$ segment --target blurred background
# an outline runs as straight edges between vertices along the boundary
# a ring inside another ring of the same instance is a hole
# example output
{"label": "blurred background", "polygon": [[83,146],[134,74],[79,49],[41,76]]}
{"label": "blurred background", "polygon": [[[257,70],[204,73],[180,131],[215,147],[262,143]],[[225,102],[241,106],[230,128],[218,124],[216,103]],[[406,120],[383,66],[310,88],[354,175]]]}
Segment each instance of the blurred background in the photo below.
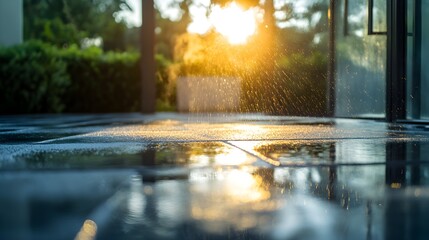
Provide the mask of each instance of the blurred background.
{"label": "blurred background", "polygon": [[[234,0],[155,0],[156,22],[156,58],[157,111],[204,112],[259,112],[271,114],[315,116],[325,115],[326,109],[328,42],[328,0]],[[141,103],[140,57],[142,8],[140,0],[23,0],[23,43],[16,45],[0,47],[0,114],[33,113],[108,112],[139,112]]]}

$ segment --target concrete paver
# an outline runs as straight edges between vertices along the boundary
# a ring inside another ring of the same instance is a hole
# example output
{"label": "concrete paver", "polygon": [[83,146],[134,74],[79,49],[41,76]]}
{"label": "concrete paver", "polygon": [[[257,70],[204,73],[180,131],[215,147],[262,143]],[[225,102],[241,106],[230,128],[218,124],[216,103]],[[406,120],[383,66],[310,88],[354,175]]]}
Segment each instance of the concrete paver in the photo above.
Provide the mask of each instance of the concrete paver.
{"label": "concrete paver", "polygon": [[102,115],[55,115],[5,116],[0,118],[0,239],[169,239],[412,239],[428,239],[429,230],[423,226],[429,219],[429,136],[429,130],[423,125],[402,125],[366,120],[284,117],[255,114],[158,114],[152,115],[130,114],[106,114]]}

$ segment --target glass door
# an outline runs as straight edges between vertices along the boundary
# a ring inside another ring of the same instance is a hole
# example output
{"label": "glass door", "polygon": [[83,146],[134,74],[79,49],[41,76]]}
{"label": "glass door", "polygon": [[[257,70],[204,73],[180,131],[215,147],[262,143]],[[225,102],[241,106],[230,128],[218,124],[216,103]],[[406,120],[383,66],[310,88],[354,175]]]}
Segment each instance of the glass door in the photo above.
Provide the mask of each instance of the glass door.
{"label": "glass door", "polygon": [[429,21],[429,0],[407,0],[407,57],[407,92],[406,96],[407,104],[407,120],[420,120],[429,121],[429,28],[427,24]]}
{"label": "glass door", "polygon": [[387,48],[386,44],[387,36],[387,25],[386,18],[387,12],[386,5],[386,1],[376,0],[344,0],[335,2],[336,9],[335,16],[335,94],[336,98],[335,107],[335,117],[358,118],[366,118],[383,119],[386,115],[386,64]]}

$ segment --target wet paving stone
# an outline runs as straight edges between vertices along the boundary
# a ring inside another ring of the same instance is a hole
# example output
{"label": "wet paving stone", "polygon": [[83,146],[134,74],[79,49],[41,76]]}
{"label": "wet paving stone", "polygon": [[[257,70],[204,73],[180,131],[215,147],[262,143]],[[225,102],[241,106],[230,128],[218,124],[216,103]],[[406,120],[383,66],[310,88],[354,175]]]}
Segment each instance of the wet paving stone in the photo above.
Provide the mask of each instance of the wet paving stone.
{"label": "wet paving stone", "polygon": [[77,134],[69,133],[48,133],[44,132],[36,134],[36,133],[31,132],[29,133],[0,133],[0,144],[8,144],[31,143],[43,141],[53,139],[75,135]]}
{"label": "wet paving stone", "polygon": [[[266,161],[275,165],[294,166],[329,165],[348,165],[371,164],[387,164],[406,161],[409,162],[429,162],[428,154],[429,144],[428,139],[414,138],[402,138],[396,139],[392,138],[390,139],[344,139],[322,140],[294,140],[272,141],[230,141],[231,144],[253,154]],[[402,149],[402,153],[396,153],[395,150]]]}
{"label": "wet paving stone", "polygon": [[84,221],[95,211],[120,190],[128,188],[132,171],[77,171],[59,172],[49,171],[0,173],[0,239],[73,239]]}
{"label": "wet paving stone", "polygon": [[247,114],[159,114],[151,115],[129,114],[45,116],[20,116],[0,117],[0,239],[280,239],[428,239],[429,230],[426,226],[429,218],[429,136],[425,127],[360,120],[284,117]]}
{"label": "wet paving stone", "polygon": [[[417,186],[405,183],[398,185],[398,179],[387,177],[385,166],[342,166],[337,168],[321,167],[260,169],[256,168],[226,169],[193,169],[186,179],[147,181],[137,176],[132,180],[129,197],[117,206],[117,213],[99,237],[112,237],[116,239],[131,239],[135,236],[146,236],[152,239],[229,239],[234,238],[259,239],[385,239],[394,236],[403,236],[407,238],[408,231],[405,227],[397,228],[393,226],[428,220],[429,207],[425,203],[429,198],[429,188],[424,185]],[[416,227],[418,231],[413,233],[417,239],[424,239],[429,230]],[[427,172],[429,166],[425,165],[421,170]],[[358,175],[363,181],[355,182]],[[399,220],[398,214],[405,218]]]}
{"label": "wet paving stone", "polygon": [[[161,142],[159,143],[145,143],[93,144],[54,144],[28,145],[26,149],[19,149],[9,157],[10,159],[0,164],[0,170],[15,170],[19,169],[24,170],[36,169],[40,170],[47,169],[85,169],[108,168],[131,168],[161,166],[181,166],[188,167],[227,166],[250,165],[259,160],[255,157],[239,149],[221,142]],[[6,158],[5,154],[0,158]]]}

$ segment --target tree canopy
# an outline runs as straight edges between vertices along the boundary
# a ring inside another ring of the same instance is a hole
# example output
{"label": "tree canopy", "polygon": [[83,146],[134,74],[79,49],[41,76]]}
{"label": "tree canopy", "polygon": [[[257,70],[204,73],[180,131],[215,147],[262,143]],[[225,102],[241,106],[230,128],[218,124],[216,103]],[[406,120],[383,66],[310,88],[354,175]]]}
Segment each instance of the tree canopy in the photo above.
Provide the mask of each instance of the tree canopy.
{"label": "tree canopy", "polygon": [[121,10],[131,10],[126,0],[24,0],[24,38],[28,40],[31,39],[38,39],[59,46],[71,44],[79,44],[84,37],[91,38],[102,37],[104,44],[104,48],[108,50],[124,50],[124,40],[119,36],[123,36],[127,26],[124,21],[118,21],[114,18]]}

